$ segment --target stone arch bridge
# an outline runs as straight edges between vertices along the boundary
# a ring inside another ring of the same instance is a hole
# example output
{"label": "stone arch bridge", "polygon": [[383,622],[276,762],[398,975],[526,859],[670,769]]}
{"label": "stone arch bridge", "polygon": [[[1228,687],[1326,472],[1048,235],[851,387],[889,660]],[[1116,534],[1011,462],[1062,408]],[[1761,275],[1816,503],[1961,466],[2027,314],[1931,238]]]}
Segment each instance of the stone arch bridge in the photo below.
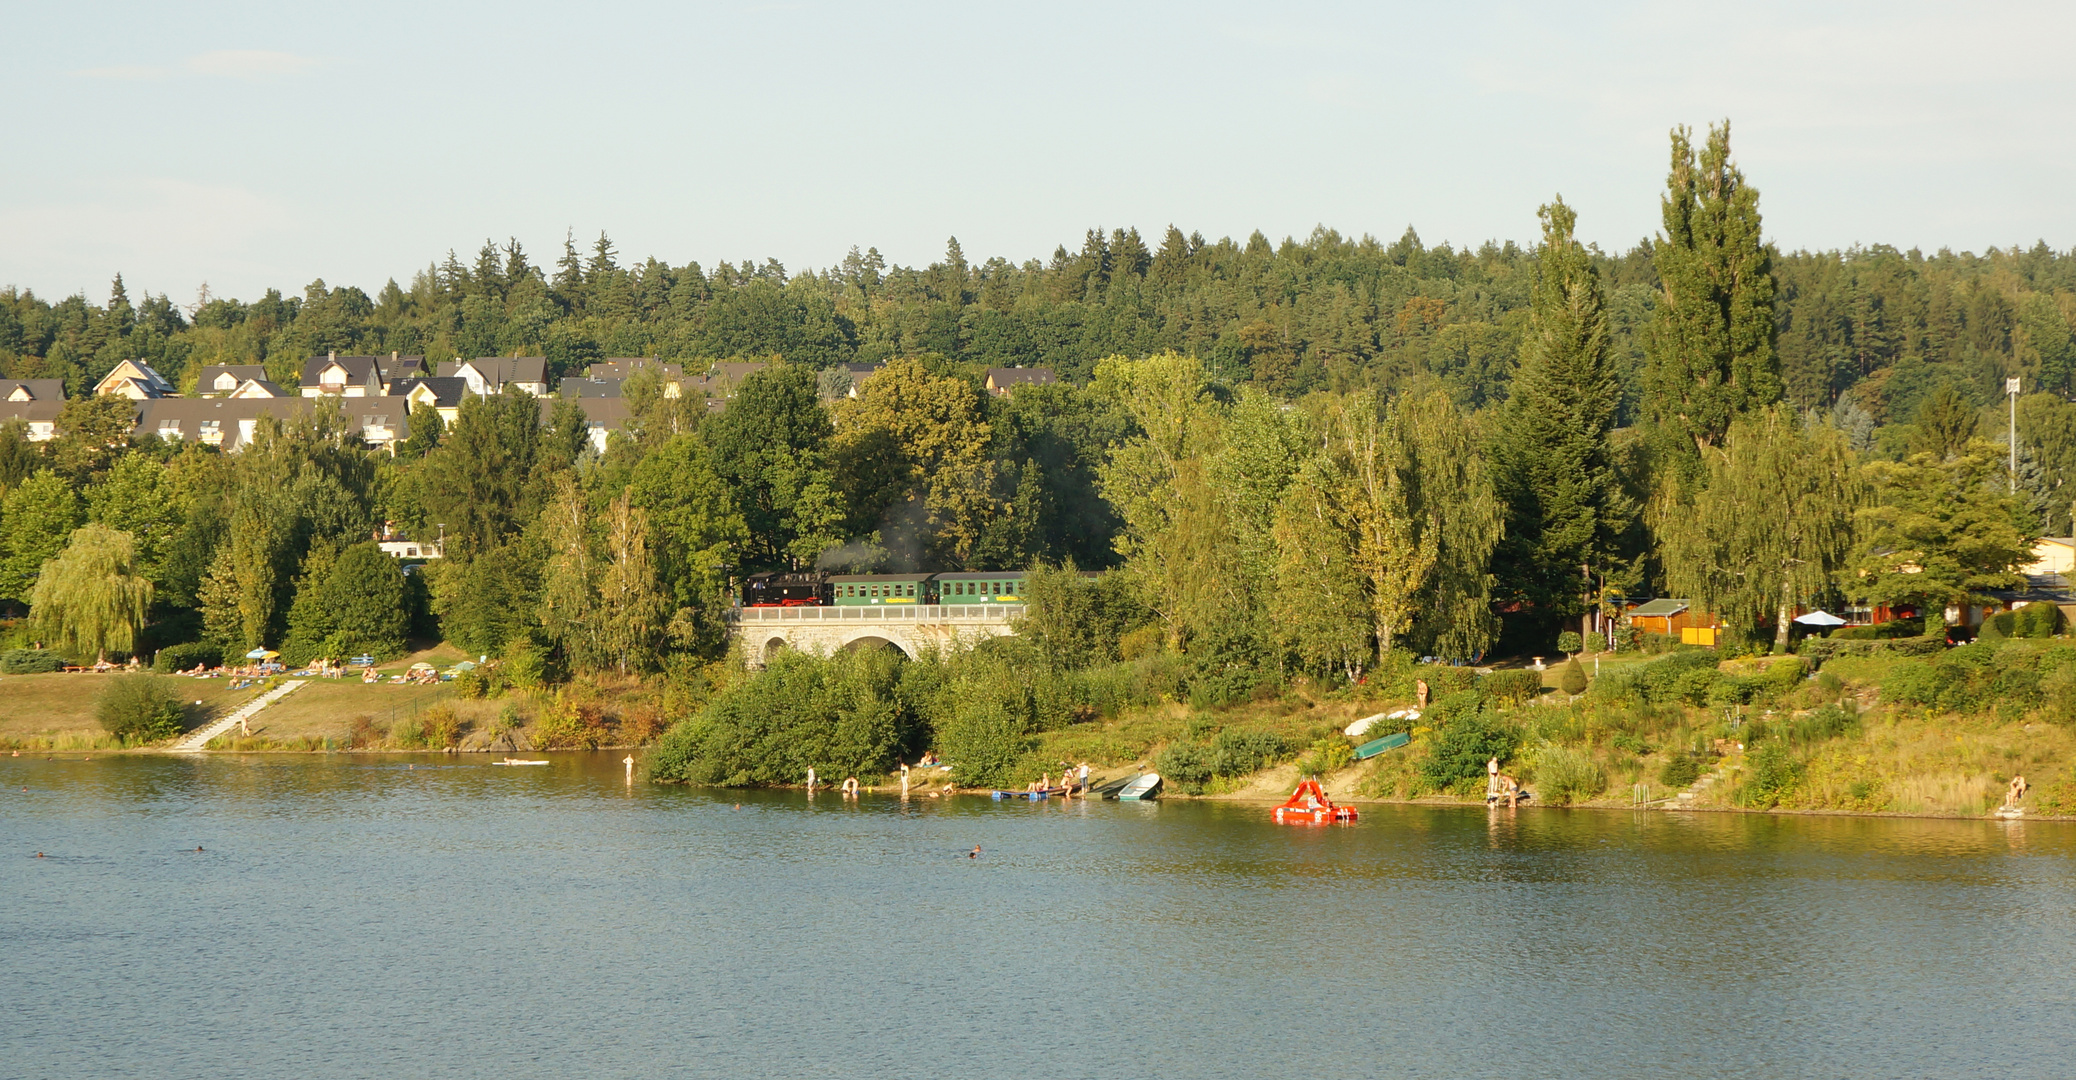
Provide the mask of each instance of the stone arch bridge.
{"label": "stone arch bridge", "polygon": [[1015,620],[1025,612],[1024,604],[997,604],[993,605],[931,605],[758,607],[733,609],[729,614],[731,634],[742,646],[746,660],[752,667],[761,667],[779,652],[789,649],[827,653],[860,647],[893,646],[912,659],[929,649],[1015,634]]}

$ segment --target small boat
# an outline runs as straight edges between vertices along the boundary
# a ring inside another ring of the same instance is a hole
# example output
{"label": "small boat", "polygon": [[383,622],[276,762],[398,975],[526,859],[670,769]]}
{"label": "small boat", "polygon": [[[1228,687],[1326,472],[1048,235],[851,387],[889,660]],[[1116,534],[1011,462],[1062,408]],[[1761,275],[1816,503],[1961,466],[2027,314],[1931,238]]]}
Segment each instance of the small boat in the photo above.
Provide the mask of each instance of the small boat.
{"label": "small boat", "polygon": [[1121,801],[1148,801],[1156,798],[1163,779],[1158,774],[1149,772],[1134,777],[1119,790],[1116,797]]}
{"label": "small boat", "polygon": [[1353,807],[1336,807],[1327,796],[1316,779],[1308,778],[1302,781],[1286,803],[1274,809],[1272,815],[1275,822],[1281,824],[1326,824],[1338,822],[1354,822],[1359,815]]}
{"label": "small boat", "polygon": [[1015,791],[1007,790],[993,790],[990,797],[997,801],[1020,799],[1036,801],[1067,794],[1070,790],[1062,786],[1048,789]]}
{"label": "small boat", "polygon": [[543,766],[551,764],[547,759],[533,760],[517,759],[508,757],[501,761],[492,762],[491,765],[502,766]]}
{"label": "small boat", "polygon": [[1410,733],[1400,732],[1361,744],[1354,751],[1354,759],[1358,761],[1365,760],[1392,749],[1410,744]]}

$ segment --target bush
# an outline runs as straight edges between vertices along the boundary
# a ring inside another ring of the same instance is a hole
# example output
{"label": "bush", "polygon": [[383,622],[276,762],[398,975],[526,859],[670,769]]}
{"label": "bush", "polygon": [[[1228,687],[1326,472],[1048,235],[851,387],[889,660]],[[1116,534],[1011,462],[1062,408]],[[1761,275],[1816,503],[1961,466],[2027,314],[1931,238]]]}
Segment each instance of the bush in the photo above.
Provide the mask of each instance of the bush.
{"label": "bush", "polygon": [[1659,773],[1659,782],[1667,788],[1682,789],[1692,786],[1699,778],[1701,774],[1700,763],[1691,756],[1684,754],[1673,754],[1664,764]]}
{"label": "bush", "polygon": [[827,779],[888,772],[899,754],[923,742],[920,712],[939,699],[953,700],[937,730],[938,745],[960,784],[990,784],[1005,779],[1008,768],[1023,754],[1027,717],[1014,713],[984,691],[1024,690],[993,679],[975,685],[946,680],[943,666],[933,661],[904,662],[893,650],[865,650],[823,658],[804,653],[784,652],[763,670],[718,692],[694,714],[668,730],[649,757],[649,774],[656,780],[737,786],[801,783],[810,767]]}
{"label": "bush", "polygon": [[213,667],[221,663],[222,651],[220,646],[205,642],[192,642],[165,646],[157,651],[152,666],[154,671],[161,673],[171,673],[191,670],[198,665]]}
{"label": "bush", "polygon": [[1585,692],[1588,687],[1588,679],[1582,666],[1577,659],[1573,657],[1560,667],[1558,678],[1559,689],[1566,694],[1575,696]]}
{"label": "bush", "polygon": [[1154,766],[1165,782],[1173,785],[1184,794],[1201,794],[1213,776],[1210,749],[1205,745],[1183,741],[1168,744],[1155,758]]}
{"label": "bush", "polygon": [[1494,672],[1479,679],[1476,684],[1477,688],[1496,701],[1505,704],[1518,704],[1529,700],[1541,693],[1543,686],[1540,673],[1529,670],[1509,669]]}
{"label": "bush", "polygon": [[1503,764],[1511,758],[1516,745],[1516,733],[1487,708],[1455,711],[1434,733],[1428,755],[1419,764],[1420,775],[1433,790],[1447,790],[1462,782],[1486,778],[1488,760],[1496,758]]}
{"label": "bush", "polygon": [[1557,649],[1560,653],[1571,656],[1582,651],[1583,647],[1583,642],[1579,632],[1567,630],[1560,633],[1557,642]]}
{"label": "bush", "polygon": [[1234,728],[1221,731],[1210,743],[1211,767],[1215,777],[1241,777],[1281,761],[1291,751],[1287,741],[1275,733],[1257,729]]}
{"label": "bush", "polygon": [[1880,656],[1934,656],[1948,648],[1943,634],[1921,637],[1906,637],[1877,640],[1840,638],[1835,634],[1830,638],[1805,638],[1797,649],[1799,654],[1818,666],[1834,658]]}
{"label": "bush", "polygon": [[96,716],[103,728],[127,744],[141,744],[177,736],[183,729],[184,712],[166,680],[156,675],[140,674],[124,674],[112,676],[96,704]]}
{"label": "bush", "polygon": [[1806,745],[1830,740],[1859,732],[1858,715],[1834,703],[1821,706],[1804,717],[1793,720],[1786,727],[1787,736],[1793,741]]}
{"label": "bush", "polygon": [[1803,773],[1802,763],[1786,743],[1779,740],[1771,740],[1762,744],[1751,756],[1748,777],[1738,796],[1738,801],[1745,806],[1763,809],[1774,807],[1799,784]]}
{"label": "bush", "polygon": [[1322,776],[1347,768],[1354,763],[1354,747],[1348,739],[1338,735],[1330,735],[1318,740],[1298,765],[1301,775]]}
{"label": "bush", "polygon": [[35,674],[55,672],[61,670],[65,662],[55,651],[28,649],[11,649],[0,654],[0,674]]}
{"label": "bush", "polygon": [[1536,766],[1537,798],[1558,805],[1568,805],[1573,801],[1591,798],[1605,790],[1607,779],[1599,766],[1579,751],[1559,746],[1550,746],[1537,753]]}

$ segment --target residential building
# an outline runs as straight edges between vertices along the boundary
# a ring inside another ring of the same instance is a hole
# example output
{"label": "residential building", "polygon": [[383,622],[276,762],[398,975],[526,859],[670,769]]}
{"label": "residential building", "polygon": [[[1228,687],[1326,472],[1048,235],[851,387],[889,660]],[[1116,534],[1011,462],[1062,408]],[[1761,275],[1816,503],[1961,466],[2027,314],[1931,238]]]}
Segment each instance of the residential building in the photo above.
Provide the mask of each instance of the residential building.
{"label": "residential building", "polygon": [[262,378],[248,378],[235,389],[221,396],[231,399],[285,398],[298,396],[275,384]]}
{"label": "residential building", "polygon": [[[562,397],[590,398],[621,397],[624,377],[601,377],[594,375],[586,378],[565,378],[559,383],[558,392]],[[676,383],[672,383],[670,388],[675,388]],[[593,371],[600,365],[593,365]]]}
{"label": "residential building", "polygon": [[[589,442],[597,452],[603,453],[612,434],[623,429],[629,415],[627,399],[616,397],[583,397],[580,407],[585,417]],[[540,422],[545,427],[553,423],[557,399],[543,398],[540,402]]]}
{"label": "residential building", "polygon": [[0,396],[0,428],[17,420],[26,424],[26,438],[33,442],[44,442],[54,437],[56,420],[67,403],[60,393],[49,396],[29,396],[22,384],[44,382],[62,384],[60,380],[21,380],[12,382],[0,381],[0,388],[8,391]]}
{"label": "residential building", "polygon": [[13,403],[24,403],[38,401],[57,401],[62,403],[65,399],[63,379],[40,379],[0,380],[0,402]]}
{"label": "residential building", "polygon": [[677,378],[683,376],[683,367],[678,364],[665,362],[653,357],[635,358],[610,358],[589,364],[586,375],[592,379],[611,378],[624,378],[641,368],[653,366],[659,368],[666,378]]}
{"label": "residential building", "polygon": [[1019,386],[1052,384],[1058,381],[1054,372],[1046,368],[1026,368],[1018,367],[986,369],[985,385],[988,392],[996,396],[1006,396]]}
{"label": "residential building", "polygon": [[457,421],[460,404],[467,393],[467,381],[458,377],[436,377],[417,377],[400,380],[391,387],[392,395],[406,399],[413,409],[422,406],[431,407],[450,428]]}
{"label": "residential building", "polygon": [[544,357],[484,357],[466,361],[445,361],[438,365],[438,377],[460,377],[467,383],[469,392],[482,396],[492,396],[501,393],[508,384],[540,398],[548,394],[547,363]]}
{"label": "residential building", "polygon": [[341,356],[331,353],[321,357],[313,357],[306,361],[300,379],[301,397],[364,397],[382,395],[383,383],[380,367],[373,356]]}
{"label": "residential building", "polygon": [[[314,406],[307,397],[285,396],[275,397],[233,398],[168,398],[143,402],[136,428],[137,435],[155,435],[165,441],[196,442],[234,452],[250,444],[260,420],[271,417],[285,422]],[[340,403],[349,426],[373,449],[388,449],[408,435],[408,402],[400,397],[374,396]]]}
{"label": "residential building", "polygon": [[128,397],[135,401],[174,396],[177,392],[174,387],[150,366],[138,360],[125,360],[120,363],[93,388],[96,395],[110,394]]}
{"label": "residential building", "polygon": [[202,368],[196,385],[197,396],[212,397],[226,395],[235,391],[248,380],[265,380],[266,374],[263,365],[210,365]]}

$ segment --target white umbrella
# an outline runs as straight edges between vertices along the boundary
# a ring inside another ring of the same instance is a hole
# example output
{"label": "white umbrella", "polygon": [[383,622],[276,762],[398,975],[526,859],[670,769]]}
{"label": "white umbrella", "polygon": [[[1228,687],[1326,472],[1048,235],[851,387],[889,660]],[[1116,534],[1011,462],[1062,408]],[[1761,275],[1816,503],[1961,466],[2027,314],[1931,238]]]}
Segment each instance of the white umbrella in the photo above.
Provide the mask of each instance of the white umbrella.
{"label": "white umbrella", "polygon": [[1834,627],[1847,625],[1847,620],[1820,610],[1797,617],[1792,621],[1803,625],[1823,627]]}

